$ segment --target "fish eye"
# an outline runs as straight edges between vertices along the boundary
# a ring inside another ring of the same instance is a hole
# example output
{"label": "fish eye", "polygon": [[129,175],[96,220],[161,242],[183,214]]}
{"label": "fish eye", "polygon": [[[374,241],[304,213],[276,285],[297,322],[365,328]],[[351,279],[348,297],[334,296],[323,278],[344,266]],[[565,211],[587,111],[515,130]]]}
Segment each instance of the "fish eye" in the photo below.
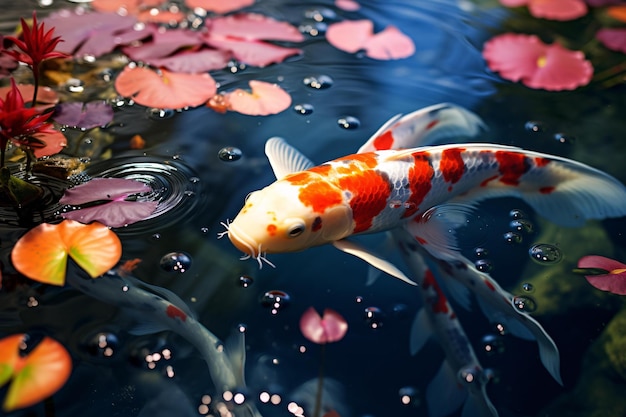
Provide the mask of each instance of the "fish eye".
{"label": "fish eye", "polygon": [[289,228],[287,232],[288,237],[293,238],[298,236],[302,234],[305,230],[305,225],[302,223],[299,223],[295,224],[290,227]]}

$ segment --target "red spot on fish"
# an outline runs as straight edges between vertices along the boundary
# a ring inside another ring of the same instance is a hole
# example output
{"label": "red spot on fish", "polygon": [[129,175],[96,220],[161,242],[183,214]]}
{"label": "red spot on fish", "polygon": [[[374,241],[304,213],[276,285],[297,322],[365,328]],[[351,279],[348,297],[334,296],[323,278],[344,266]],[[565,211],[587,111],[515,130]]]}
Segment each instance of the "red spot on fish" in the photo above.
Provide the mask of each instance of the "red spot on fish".
{"label": "red spot on fish", "polygon": [[313,224],[312,225],[312,231],[315,232],[321,229],[322,225],[322,221],[321,217],[317,216],[314,220]]}
{"label": "red spot on fish", "polygon": [[388,150],[392,148],[394,140],[393,136],[391,132],[392,131],[386,131],[386,132],[374,139],[373,145],[376,150]]}
{"label": "red spot on fish", "polygon": [[175,306],[171,304],[166,308],[166,312],[167,316],[173,319],[178,318],[182,321],[186,321],[187,316],[182,310]]}
{"label": "red spot on fish", "polygon": [[548,186],[544,187],[541,187],[539,190],[540,193],[544,194],[548,194],[552,193],[555,189],[555,187],[553,186]]}
{"label": "red spot on fish", "polygon": [[518,186],[520,177],[527,172],[530,167],[528,159],[524,154],[507,151],[498,151],[494,153],[499,166],[499,170],[501,174],[500,181],[505,184],[513,186]]}
{"label": "red spot on fish", "polygon": [[431,129],[439,123],[439,120],[435,119],[437,120],[433,120],[426,125],[425,130],[429,130]]}
{"label": "red spot on fish", "polygon": [[415,236],[415,239],[422,245],[426,245],[428,243],[427,240],[419,236]]}
{"label": "red spot on fish", "polygon": [[452,149],[447,149],[442,152],[441,160],[439,165],[439,169],[442,173],[444,180],[453,184],[457,183],[463,175],[465,170],[465,164],[461,155],[461,153],[466,149],[460,148],[450,148]]}
{"label": "red spot on fish", "polygon": [[542,157],[536,157],[535,160],[535,165],[538,167],[543,167],[549,164],[551,161],[550,159]]}
{"label": "red spot on fish", "polygon": [[267,227],[267,231],[270,236],[275,236],[276,234],[277,226],[273,224],[269,224]]}
{"label": "red spot on fish", "polygon": [[408,207],[402,217],[410,217],[417,212],[421,203],[432,187],[432,179],[434,175],[434,171],[430,159],[428,152],[417,152],[412,154],[414,161],[414,165],[409,168],[408,177],[409,187],[411,194],[407,202],[408,203]]}
{"label": "red spot on fish", "polygon": [[496,289],[494,285],[489,281],[485,280],[484,282],[487,287],[492,291],[496,291]]}
{"label": "red spot on fish", "polygon": [[342,177],[338,179],[338,184],[341,189],[350,192],[352,196],[349,201],[355,223],[354,233],[362,232],[371,228],[373,219],[385,209],[387,205],[387,201],[391,193],[391,185],[386,176],[381,175],[381,173],[372,169],[365,169],[361,170],[355,169],[353,173]]}
{"label": "red spot on fish", "polygon": [[450,311],[448,302],[442,290],[438,284],[434,276],[430,270],[427,270],[425,273],[423,283],[423,288],[426,289],[433,288],[436,294],[436,298],[428,300],[434,313],[441,313],[446,314]]}

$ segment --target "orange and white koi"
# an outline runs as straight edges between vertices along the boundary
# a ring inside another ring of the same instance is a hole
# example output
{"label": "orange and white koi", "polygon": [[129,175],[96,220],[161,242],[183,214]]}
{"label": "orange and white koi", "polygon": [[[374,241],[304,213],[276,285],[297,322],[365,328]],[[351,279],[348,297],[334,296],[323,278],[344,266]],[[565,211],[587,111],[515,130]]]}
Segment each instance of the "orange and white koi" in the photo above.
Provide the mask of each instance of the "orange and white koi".
{"label": "orange and white koi", "polygon": [[542,362],[553,377],[560,383],[558,349],[537,321],[513,307],[512,295],[504,290],[487,274],[482,273],[460,254],[453,231],[463,222],[463,216],[446,216],[451,206],[474,207],[476,203],[489,198],[511,196],[521,198],[539,214],[558,225],[579,226],[589,219],[600,219],[626,216],[626,187],[608,174],[573,160],[507,146],[483,143],[473,143],[421,146],[450,133],[476,135],[482,126],[479,118],[468,111],[452,105],[442,104],[391,120],[361,147],[361,152],[339,158],[317,166],[280,138],[267,140],[265,151],[278,181],[249,195],[242,209],[232,222],[226,222],[224,235],[248,257],[267,264],[266,254],[297,251],[329,243],[341,250],[356,256],[388,274],[414,284],[402,271],[383,257],[351,240],[352,235],[402,230],[411,236],[420,255],[437,261],[450,289],[458,281],[465,289],[452,291],[462,304],[467,304],[467,291],[473,291],[490,320],[502,323],[515,335],[537,340]]}

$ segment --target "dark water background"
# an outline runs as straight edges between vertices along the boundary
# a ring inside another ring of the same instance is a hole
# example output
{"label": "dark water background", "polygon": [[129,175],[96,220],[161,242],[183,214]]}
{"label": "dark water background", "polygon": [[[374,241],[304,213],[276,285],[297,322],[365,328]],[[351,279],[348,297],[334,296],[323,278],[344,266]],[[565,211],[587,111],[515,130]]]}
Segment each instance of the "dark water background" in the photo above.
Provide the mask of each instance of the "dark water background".
{"label": "dark water background", "polygon": [[[245,87],[251,78],[280,83],[292,96],[294,104],[312,104],[314,112],[306,116],[289,109],[277,115],[261,117],[216,113],[204,107],[181,112],[165,118],[150,118],[141,106],[120,108],[109,131],[114,133],[113,158],[89,168],[89,173],[125,168],[147,161],[176,167],[176,192],[183,196],[175,211],[119,231],[124,245],[123,259],[142,258],[135,275],[144,281],[169,288],[188,303],[206,327],[223,340],[242,323],[246,325],[248,389],[253,402],[261,391],[276,392],[285,398],[280,405],[258,404],[263,416],[291,416],[286,407],[289,392],[318,375],[320,348],[304,339],[298,328],[299,317],[307,307],[333,308],[346,317],[350,328],[344,340],[326,347],[325,374],[341,387],[331,396],[342,417],[426,416],[424,392],[444,356],[434,342],[413,358],[408,351],[409,328],[419,305],[417,291],[390,277],[381,277],[372,285],[366,286],[367,264],[327,246],[270,258],[278,267],[258,269],[255,261],[239,262],[237,252],[227,240],[216,240],[221,221],[235,216],[247,194],[272,182],[272,174],[263,152],[264,141],[271,136],[282,136],[318,163],[353,152],[391,116],[447,100],[477,112],[491,129],[479,140],[508,144],[573,158],[611,173],[624,182],[624,88],[603,89],[598,85],[572,92],[547,93],[505,83],[486,69],[480,52],[484,41],[506,28],[511,15],[496,4],[447,1],[363,1],[358,13],[341,12],[329,2],[260,1],[251,9],[297,25],[313,23],[312,10],[323,14],[323,25],[344,17],[373,19],[377,31],[392,23],[415,41],[416,55],[400,61],[378,61],[337,51],[320,36],[306,39],[303,56],[263,69],[249,67],[234,74],[223,70],[212,75],[225,87]],[[205,363],[185,340],[167,331],[139,337],[128,332],[144,317],[94,300],[70,288],[57,289],[13,277],[7,281],[6,275],[0,294],[1,335],[38,329],[63,342],[71,352],[75,367],[71,379],[53,399],[57,416],[195,416],[203,395],[214,393]],[[484,367],[494,370],[496,377],[487,390],[501,416],[559,415],[542,411],[573,388],[583,373],[583,356],[622,304],[619,296],[600,297],[578,307],[567,302],[569,287],[538,303],[537,317],[560,348],[564,388],[555,383],[539,362],[536,345],[510,336],[495,336],[503,347],[497,355],[485,355],[483,337],[497,334],[493,325],[480,313],[457,310]],[[476,245],[489,249],[493,276],[512,293],[520,293],[520,284],[554,266],[533,266],[527,254],[528,247],[548,232],[562,240],[544,242],[563,245],[564,263],[571,269],[577,258],[564,248],[579,238],[567,231],[555,231],[518,200],[504,199],[481,204],[481,231],[465,235],[464,247],[470,255]],[[612,220],[599,225],[608,231],[603,242],[574,242],[617,258],[625,254],[624,221]],[[502,235],[511,229],[509,211],[523,209],[534,228],[518,245],[507,244]],[[48,12],[32,2],[3,1],[2,30],[8,33],[22,14],[28,17],[33,6],[43,15]],[[172,252],[185,252],[192,260],[185,273],[166,272],[160,264],[161,257]],[[174,353],[169,362],[175,377],[167,377],[165,365],[149,370],[143,356],[166,347]],[[272,290],[286,291],[291,301],[275,314],[261,302],[265,293]],[[24,230],[5,229],[2,234],[2,259],[6,272],[11,244]],[[328,89],[312,89],[302,82],[306,77],[323,75],[334,80]],[[243,158],[235,162],[223,162],[217,152],[227,145],[241,149]],[[139,132],[148,142],[148,147],[139,153],[126,150],[129,138]],[[101,333],[112,341],[114,355],[106,358],[95,345]],[[354,129],[341,129],[336,121],[349,115],[361,123]],[[47,416],[43,404],[10,415]],[[366,319],[365,308],[377,307],[376,328]],[[543,126],[538,134],[524,127],[529,120]],[[400,392],[413,392],[411,404],[402,405]],[[254,280],[247,288],[239,283],[243,274]],[[569,280],[585,280],[562,267]],[[54,2],[53,8],[72,7],[72,3]],[[553,138],[558,132],[569,139],[563,143]],[[37,300],[37,307],[26,307],[31,297]],[[573,23],[565,30],[579,30]]]}

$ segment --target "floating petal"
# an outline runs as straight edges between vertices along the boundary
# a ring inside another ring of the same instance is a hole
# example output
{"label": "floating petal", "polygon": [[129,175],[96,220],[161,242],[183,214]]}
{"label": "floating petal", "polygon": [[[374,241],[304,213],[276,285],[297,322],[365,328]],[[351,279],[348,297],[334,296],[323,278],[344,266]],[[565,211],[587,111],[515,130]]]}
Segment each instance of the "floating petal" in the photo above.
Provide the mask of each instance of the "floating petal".
{"label": "floating petal", "polygon": [[40,133],[33,135],[36,139],[46,144],[42,147],[33,148],[33,152],[36,158],[40,158],[46,156],[56,155],[64,149],[67,145],[67,140],[65,136],[60,132],[55,130],[55,131]]}
{"label": "floating petal", "polygon": [[588,11],[586,3],[582,0],[551,0],[547,1],[543,0],[500,0],[500,3],[508,7],[516,7],[527,6],[531,15],[535,17],[563,21],[576,19],[585,15]]}
{"label": "floating petal", "polygon": [[104,101],[96,101],[88,103],[74,102],[68,102],[62,103],[57,106],[53,118],[57,123],[68,126],[86,129],[107,125],[113,118],[113,110],[111,106]]}
{"label": "floating petal", "polygon": [[586,268],[598,269],[608,271],[608,274],[590,275],[584,276],[591,285],[598,289],[620,295],[626,295],[626,264],[605,257],[592,255],[581,258],[578,263],[578,268],[588,269]]}
{"label": "floating petal", "polygon": [[626,53],[626,28],[601,28],[596,34],[596,38],[607,48],[619,52]]}
{"label": "floating petal", "polygon": [[344,337],[348,329],[348,325],[345,319],[338,313],[331,309],[325,309],[321,317],[314,308],[311,307],[302,314],[300,321],[300,329],[303,335],[309,340],[318,344],[324,344],[339,341]]}
{"label": "floating petal", "polygon": [[107,227],[99,223],[94,223],[87,225],[71,220],[65,220],[56,225],[44,223],[32,229],[19,239],[11,252],[11,256],[14,267],[22,274],[36,281],[60,286],[64,284],[67,264],[68,255],[93,278],[103,274],[117,263],[121,255],[121,243],[117,235]]}
{"label": "floating petal", "polygon": [[156,71],[143,67],[133,67],[127,66],[119,75],[115,82],[115,87],[118,93],[125,97],[131,97],[139,104],[150,107],[174,109],[199,106],[216,94],[216,83],[208,73],[196,74],[188,74],[172,72],[165,70]]}
{"label": "floating petal", "polygon": [[369,20],[347,20],[342,22],[331,24],[328,28],[326,34],[327,41],[336,48],[349,53],[355,53],[362,49],[367,42],[373,35],[373,22]]}
{"label": "floating petal", "polygon": [[33,405],[49,397],[61,388],[70,376],[72,367],[71,357],[65,348],[58,342],[49,337],[44,337],[28,355],[21,355],[21,349],[27,336],[22,334],[18,334],[6,337],[0,340],[0,386],[13,379],[9,388],[3,404],[3,410],[7,412]]}
{"label": "floating petal", "polygon": [[368,40],[364,46],[367,56],[374,59],[382,60],[401,59],[406,58],[414,54],[415,50],[415,46],[411,38],[407,36],[393,26],[389,26]]}
{"label": "floating petal", "polygon": [[214,38],[209,35],[205,40],[207,44],[215,48],[231,52],[236,60],[246,64],[260,67],[264,67],[274,63],[279,63],[284,61],[287,57],[301,54],[303,50],[296,48],[288,48],[256,40],[257,41],[242,40],[231,38],[226,39]]}
{"label": "floating petal", "polygon": [[265,115],[276,114],[285,110],[292,104],[291,96],[284,90],[275,84],[253,80],[248,83],[252,91],[250,92],[242,89],[238,89],[225,94],[227,102],[229,103],[228,109],[234,111],[244,114],[251,115]]}
{"label": "floating petal", "polygon": [[411,38],[404,34],[394,26],[389,26],[377,34],[373,34],[373,22],[369,20],[357,20],[355,21],[345,21],[333,24],[329,26],[326,33],[326,37],[329,43],[335,47],[346,52],[354,53],[360,50],[365,50],[367,56],[373,59],[383,60],[400,59],[410,57],[415,51],[415,46]]}

